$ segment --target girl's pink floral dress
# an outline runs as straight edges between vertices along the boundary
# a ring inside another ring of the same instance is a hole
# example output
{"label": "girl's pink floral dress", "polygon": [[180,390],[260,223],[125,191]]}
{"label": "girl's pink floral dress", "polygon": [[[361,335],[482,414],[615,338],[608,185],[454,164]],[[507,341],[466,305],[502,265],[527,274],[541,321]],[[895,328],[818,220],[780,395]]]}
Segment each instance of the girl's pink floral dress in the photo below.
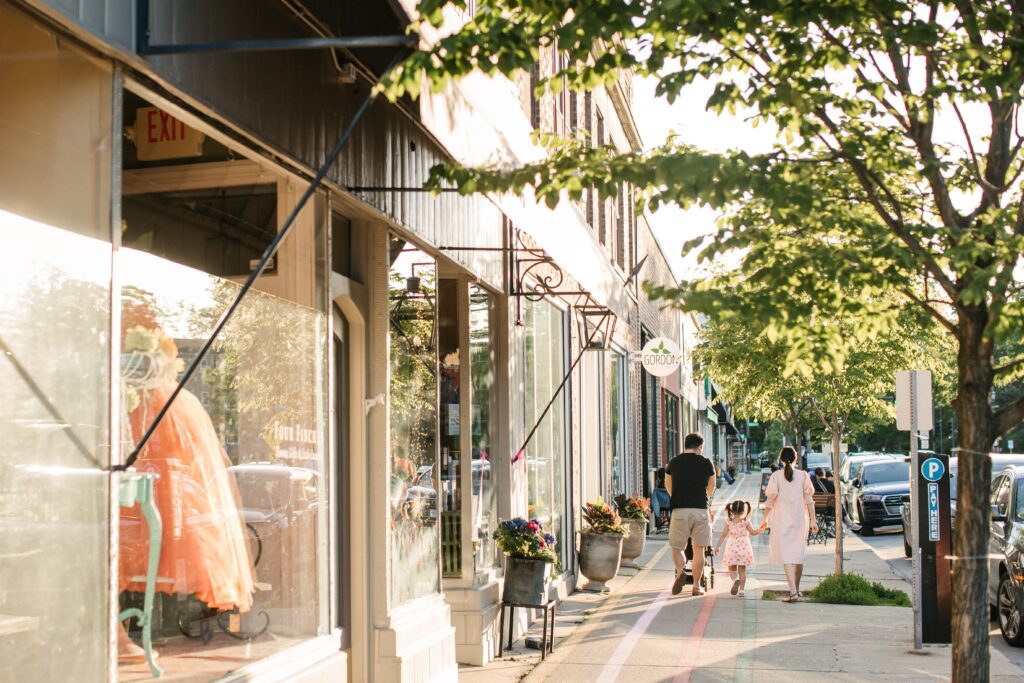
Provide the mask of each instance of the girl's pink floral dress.
{"label": "girl's pink floral dress", "polygon": [[738,521],[727,521],[728,534],[723,559],[726,566],[752,566],[754,562],[753,550],[750,538],[747,519]]}

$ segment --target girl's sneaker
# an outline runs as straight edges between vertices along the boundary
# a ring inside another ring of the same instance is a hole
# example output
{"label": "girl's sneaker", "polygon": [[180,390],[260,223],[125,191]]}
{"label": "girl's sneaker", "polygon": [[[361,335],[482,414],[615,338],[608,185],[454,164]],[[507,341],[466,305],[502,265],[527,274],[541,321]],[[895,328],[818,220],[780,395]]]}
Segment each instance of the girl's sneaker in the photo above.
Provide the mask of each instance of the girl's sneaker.
{"label": "girl's sneaker", "polygon": [[739,589],[740,583],[739,579],[735,580],[734,581],[730,591],[733,596],[737,595]]}

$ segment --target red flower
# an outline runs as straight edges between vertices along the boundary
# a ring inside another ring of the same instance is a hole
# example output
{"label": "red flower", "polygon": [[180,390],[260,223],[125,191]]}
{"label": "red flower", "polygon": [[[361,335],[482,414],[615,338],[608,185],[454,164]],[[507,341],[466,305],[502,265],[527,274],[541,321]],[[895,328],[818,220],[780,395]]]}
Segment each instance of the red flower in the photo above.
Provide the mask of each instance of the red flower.
{"label": "red flower", "polygon": [[541,540],[540,543],[540,548],[546,548],[546,544],[545,541]]}
{"label": "red flower", "polygon": [[528,527],[531,531],[535,531],[539,530],[539,525],[535,522],[532,521],[528,523]]}

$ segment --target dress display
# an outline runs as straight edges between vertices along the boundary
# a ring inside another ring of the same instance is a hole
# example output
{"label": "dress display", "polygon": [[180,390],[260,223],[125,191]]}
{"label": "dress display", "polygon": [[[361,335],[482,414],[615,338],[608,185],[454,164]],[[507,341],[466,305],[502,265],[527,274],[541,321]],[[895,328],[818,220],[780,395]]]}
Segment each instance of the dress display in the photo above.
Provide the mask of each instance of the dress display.
{"label": "dress display", "polygon": [[[157,590],[168,594],[192,594],[212,609],[247,611],[252,604],[254,587],[253,569],[240,512],[238,492],[227,459],[209,415],[195,395],[183,389],[134,463],[137,470],[158,473],[153,495],[163,523]],[[124,309],[125,353],[129,360],[124,398],[132,444],[137,442],[172,393],[180,366],[174,341],[167,337],[144,308]],[[121,511],[119,585],[121,590],[144,591],[148,553],[148,531],[138,506]]]}

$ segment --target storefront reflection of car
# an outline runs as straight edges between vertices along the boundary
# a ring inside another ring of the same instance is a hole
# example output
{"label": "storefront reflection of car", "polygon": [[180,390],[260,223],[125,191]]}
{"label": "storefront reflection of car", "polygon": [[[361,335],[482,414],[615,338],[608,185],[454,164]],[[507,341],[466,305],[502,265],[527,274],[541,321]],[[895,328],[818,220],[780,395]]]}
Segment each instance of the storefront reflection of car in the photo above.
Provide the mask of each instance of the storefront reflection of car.
{"label": "storefront reflection of car", "polygon": [[[433,468],[429,466],[420,466],[412,484],[406,492],[405,501],[420,502],[429,516],[436,518],[437,514],[436,507],[437,494],[433,482]],[[472,483],[474,495],[481,491],[482,481],[490,481],[491,465],[488,460],[475,459],[472,463]],[[446,484],[450,478],[454,480],[454,473],[444,477]],[[459,461],[453,461],[453,466],[457,467]],[[450,501],[454,509],[454,501]],[[450,490],[455,491],[454,486]]]}
{"label": "storefront reflection of car", "polygon": [[315,515],[319,502],[319,473],[312,469],[269,462],[256,462],[235,465],[228,468],[235,478],[239,492],[243,518],[246,523],[271,524],[277,526],[288,526],[300,517]]}
{"label": "storefront reflection of car", "polygon": [[[994,454],[990,456],[992,461],[992,479],[999,475],[1002,470],[1011,465],[1024,466],[1024,455],[1018,454]],[[949,462],[950,475],[951,529],[955,527],[957,508],[958,458],[951,458]],[[911,509],[909,504],[904,507],[901,516],[901,520],[905,555],[910,558],[912,554],[912,540]]]}
{"label": "storefront reflection of car", "polygon": [[995,478],[992,485],[989,544],[989,573],[988,596],[991,609],[998,622],[1004,640],[1013,647],[1024,647],[1024,568],[1024,466],[1010,466],[1001,471]]}
{"label": "storefront reflection of car", "polygon": [[847,509],[854,522],[860,526],[860,532],[865,535],[871,535],[878,526],[900,524],[902,507],[909,499],[910,492],[909,475],[909,462],[905,460],[890,460],[868,462],[863,466],[859,477],[852,479],[850,483],[852,498]]}

